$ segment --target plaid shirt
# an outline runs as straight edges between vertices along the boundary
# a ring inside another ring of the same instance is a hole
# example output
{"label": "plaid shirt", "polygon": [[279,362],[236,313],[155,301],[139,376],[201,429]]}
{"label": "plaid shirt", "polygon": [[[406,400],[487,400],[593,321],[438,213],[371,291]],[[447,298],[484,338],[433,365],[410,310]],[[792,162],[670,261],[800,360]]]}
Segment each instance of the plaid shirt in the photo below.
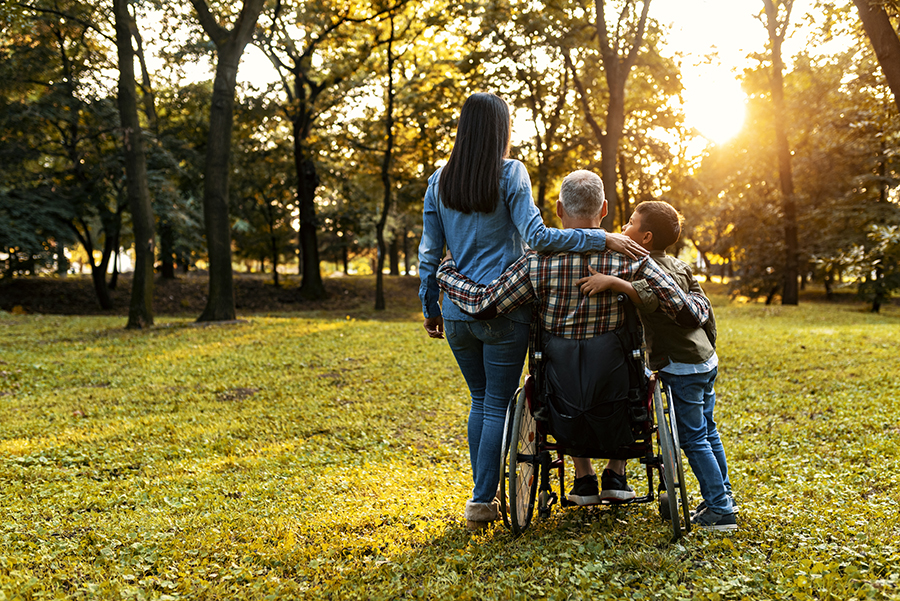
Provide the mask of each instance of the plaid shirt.
{"label": "plaid shirt", "polygon": [[594,253],[556,253],[545,255],[527,252],[498,278],[486,286],[474,282],[459,272],[451,258],[440,266],[437,280],[448,298],[464,311],[477,317],[487,317],[508,312],[528,302],[535,301],[532,337],[534,343],[535,326],[539,323],[552,334],[566,338],[584,339],[615,330],[624,318],[618,304],[616,292],[608,291],[589,297],[582,295],[575,281],[589,275],[588,264],[600,273],[616,276],[632,283],[645,305],[654,306],[658,301],[658,309],[682,325],[700,327],[709,317],[710,303],[704,296],[685,294],[672,279],[650,258],[634,260],[620,253],[608,250]]}

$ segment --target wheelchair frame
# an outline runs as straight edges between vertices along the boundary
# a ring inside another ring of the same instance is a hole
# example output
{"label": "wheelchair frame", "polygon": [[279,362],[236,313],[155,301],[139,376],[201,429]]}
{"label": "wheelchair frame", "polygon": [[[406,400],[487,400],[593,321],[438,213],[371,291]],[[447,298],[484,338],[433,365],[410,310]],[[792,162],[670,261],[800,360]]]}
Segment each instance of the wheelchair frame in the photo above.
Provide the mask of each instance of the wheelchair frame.
{"label": "wheelchair frame", "polygon": [[[533,518],[536,499],[539,518],[550,517],[552,506],[560,501],[561,506],[576,505],[565,498],[565,456],[568,450],[550,439],[549,422],[534,415],[540,412],[534,376],[529,375],[514,396],[507,411],[501,458],[501,484],[500,505],[504,522],[517,537],[528,528]],[[671,394],[653,373],[644,400],[644,419],[632,421],[632,429],[636,434],[635,442],[625,447],[609,451],[606,457],[637,459],[646,467],[648,490],[647,494],[617,505],[654,502],[655,497],[653,471],[657,472],[666,492],[659,495],[659,510],[661,518],[670,520],[674,541],[691,530],[690,513]],[[559,495],[553,491],[550,482],[550,472],[558,469]]]}

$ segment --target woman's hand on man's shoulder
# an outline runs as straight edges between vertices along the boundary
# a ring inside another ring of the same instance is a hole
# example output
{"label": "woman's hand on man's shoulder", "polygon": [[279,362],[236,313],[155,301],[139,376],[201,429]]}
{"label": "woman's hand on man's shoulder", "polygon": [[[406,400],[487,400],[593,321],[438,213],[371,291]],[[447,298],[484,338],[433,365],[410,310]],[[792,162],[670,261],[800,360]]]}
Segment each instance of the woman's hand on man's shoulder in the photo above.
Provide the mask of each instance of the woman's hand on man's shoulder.
{"label": "woman's hand on man's shoulder", "polygon": [[633,240],[624,234],[611,233],[606,232],[606,248],[624,254],[629,257],[637,260],[649,255],[649,251]]}

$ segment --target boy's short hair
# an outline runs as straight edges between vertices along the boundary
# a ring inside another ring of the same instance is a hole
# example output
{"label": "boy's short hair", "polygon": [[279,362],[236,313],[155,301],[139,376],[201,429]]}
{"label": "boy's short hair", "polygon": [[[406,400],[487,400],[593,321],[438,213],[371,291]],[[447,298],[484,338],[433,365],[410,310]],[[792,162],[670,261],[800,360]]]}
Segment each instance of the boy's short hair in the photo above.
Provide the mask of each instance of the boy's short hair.
{"label": "boy's short hair", "polygon": [[654,250],[664,250],[677,242],[680,237],[684,216],[666,201],[646,201],[637,205],[634,212],[639,214],[641,218],[641,226],[643,230],[652,232],[653,236],[652,242]]}
{"label": "boy's short hair", "polygon": [[585,170],[576,170],[567,175],[563,180],[560,191],[560,199],[568,216],[577,219],[592,219],[602,211],[605,195],[602,179],[595,173]]}

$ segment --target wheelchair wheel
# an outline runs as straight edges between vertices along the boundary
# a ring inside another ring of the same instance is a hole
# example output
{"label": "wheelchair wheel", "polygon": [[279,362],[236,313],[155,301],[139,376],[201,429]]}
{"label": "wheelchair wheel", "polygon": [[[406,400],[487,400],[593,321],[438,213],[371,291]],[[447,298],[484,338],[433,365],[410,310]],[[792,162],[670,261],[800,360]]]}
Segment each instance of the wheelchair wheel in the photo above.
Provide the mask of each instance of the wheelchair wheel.
{"label": "wheelchair wheel", "polygon": [[691,530],[691,519],[688,495],[684,474],[683,464],[674,407],[672,400],[671,388],[666,386],[666,398],[668,407],[669,421],[673,435],[675,460],[677,481],[680,495],[680,502],[685,523],[684,531],[688,534]]}
{"label": "wheelchair wheel", "polygon": [[[661,387],[659,383],[654,386],[653,395],[653,402],[655,415],[657,422],[657,433],[662,459],[662,480],[664,484],[673,533],[673,541],[679,539],[682,533],[681,522],[678,510],[678,496],[676,479],[677,475],[675,448],[675,442],[672,429],[672,424],[669,420],[669,413],[661,393]],[[664,508],[661,507],[661,512],[665,518]]]}
{"label": "wheelchair wheel", "polygon": [[[507,446],[508,476],[508,507],[501,507],[505,520],[511,528],[514,535],[519,535],[529,526],[533,515],[539,474],[538,468],[537,451],[538,436],[534,418],[530,411],[524,388],[516,393],[514,409],[510,408],[507,421],[507,434],[509,442]],[[501,504],[504,504],[506,494],[501,494]]]}
{"label": "wheelchair wheel", "polygon": [[500,512],[506,527],[511,529],[511,524],[509,520],[508,498],[507,491],[508,485],[507,480],[509,475],[508,466],[508,456],[510,444],[512,437],[512,430],[517,399],[519,394],[523,389],[520,387],[510,400],[507,410],[504,427],[500,460],[500,481],[499,485],[500,493],[499,497],[500,505]]}

